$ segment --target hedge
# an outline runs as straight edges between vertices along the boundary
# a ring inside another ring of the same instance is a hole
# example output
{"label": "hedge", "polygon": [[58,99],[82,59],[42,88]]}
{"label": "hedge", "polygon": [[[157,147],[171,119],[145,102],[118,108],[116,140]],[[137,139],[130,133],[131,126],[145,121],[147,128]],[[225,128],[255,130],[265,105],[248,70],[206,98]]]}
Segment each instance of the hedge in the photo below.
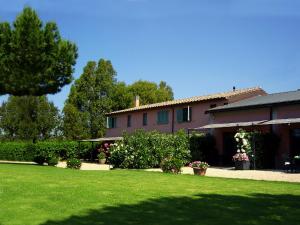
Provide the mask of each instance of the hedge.
{"label": "hedge", "polygon": [[70,158],[91,159],[93,150],[91,143],[81,143],[79,147],[78,142],[74,141],[44,141],[33,144],[28,142],[0,142],[0,160],[19,161],[35,161],[41,164],[53,158],[59,158],[65,160]]}

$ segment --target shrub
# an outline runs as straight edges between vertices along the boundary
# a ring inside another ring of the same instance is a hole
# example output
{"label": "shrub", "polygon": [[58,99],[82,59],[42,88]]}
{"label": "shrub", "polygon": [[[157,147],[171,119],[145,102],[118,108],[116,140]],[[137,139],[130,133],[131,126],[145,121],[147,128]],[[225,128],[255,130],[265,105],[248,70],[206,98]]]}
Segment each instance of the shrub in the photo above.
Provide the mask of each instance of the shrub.
{"label": "shrub", "polygon": [[52,158],[48,158],[47,161],[48,165],[51,166],[56,166],[58,163],[59,162],[59,158],[55,157],[50,157]]}
{"label": "shrub", "polygon": [[34,159],[34,149],[32,148],[32,144],[30,144],[26,142],[0,142],[0,160],[19,161],[33,161]]}
{"label": "shrub", "polygon": [[146,168],[159,167],[163,165],[162,161],[166,162],[170,160],[171,162],[181,160],[181,164],[183,165],[188,162],[190,157],[190,153],[188,147],[188,140],[187,136],[184,131],[180,131],[174,135],[168,134],[163,134],[155,131],[153,132],[146,132],[142,130],[139,130],[130,135],[126,134],[123,135],[124,139],[123,140],[112,145],[110,149],[111,156],[109,159],[110,163],[114,165],[114,167],[127,168]]}
{"label": "shrub", "polygon": [[72,141],[41,141],[43,142],[38,142],[34,144],[27,142],[0,142],[0,160],[21,161],[34,161],[41,165],[48,162],[50,158],[60,158],[64,160],[71,158],[77,158],[88,159],[91,157],[92,145],[91,143],[82,143],[78,146],[78,142]]}
{"label": "shrub", "polygon": [[98,159],[101,160],[106,158],[106,154],[104,152],[100,152],[98,155]]}
{"label": "shrub", "polygon": [[161,168],[163,172],[168,173],[173,173],[177,174],[181,172],[182,165],[183,167],[184,165],[180,159],[176,158],[171,158],[169,159],[167,158],[165,159],[161,162]]}
{"label": "shrub", "polygon": [[67,160],[67,168],[75,169],[79,169],[81,168],[81,164],[82,164],[80,160],[75,158],[70,158],[72,159]]}

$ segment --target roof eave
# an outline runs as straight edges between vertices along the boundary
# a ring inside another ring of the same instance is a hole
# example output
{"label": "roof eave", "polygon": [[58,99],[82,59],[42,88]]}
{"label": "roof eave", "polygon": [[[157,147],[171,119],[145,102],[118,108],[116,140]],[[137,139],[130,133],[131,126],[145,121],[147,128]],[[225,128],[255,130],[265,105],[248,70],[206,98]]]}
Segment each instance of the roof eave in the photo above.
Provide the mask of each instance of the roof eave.
{"label": "roof eave", "polygon": [[230,97],[226,97],[222,96],[223,97],[218,97],[210,99],[197,100],[188,102],[184,102],[171,104],[167,105],[155,106],[147,108],[134,109],[134,108],[126,110],[127,111],[117,111],[104,114],[106,115],[106,116],[122,114],[127,113],[139,111],[146,110],[161,108],[176,106],[189,104],[194,103],[201,102],[205,102],[218,99],[227,99]]}
{"label": "roof eave", "polygon": [[246,106],[242,106],[231,108],[226,108],[214,109],[210,109],[206,111],[205,110],[205,114],[211,113],[226,112],[232,111],[243,110],[257,108],[273,107],[274,106],[287,105],[292,104],[292,105],[296,104],[300,104],[300,100],[296,100],[294,101],[290,101],[274,103],[259,104],[255,105]]}

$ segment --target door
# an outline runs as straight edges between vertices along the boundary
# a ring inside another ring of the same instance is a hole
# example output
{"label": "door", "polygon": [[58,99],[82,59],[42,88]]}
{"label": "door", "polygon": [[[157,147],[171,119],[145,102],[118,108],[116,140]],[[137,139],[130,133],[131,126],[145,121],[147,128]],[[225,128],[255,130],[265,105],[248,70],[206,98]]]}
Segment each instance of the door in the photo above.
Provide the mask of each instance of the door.
{"label": "door", "polygon": [[234,166],[234,163],[232,159],[233,155],[236,154],[237,148],[237,144],[234,138],[235,133],[233,132],[227,132],[223,133],[223,162],[223,166]]}
{"label": "door", "polygon": [[290,135],[290,139],[291,137],[290,142],[291,140],[290,145],[290,153],[292,157],[296,155],[300,155],[300,129],[293,129],[292,131],[291,129]]}

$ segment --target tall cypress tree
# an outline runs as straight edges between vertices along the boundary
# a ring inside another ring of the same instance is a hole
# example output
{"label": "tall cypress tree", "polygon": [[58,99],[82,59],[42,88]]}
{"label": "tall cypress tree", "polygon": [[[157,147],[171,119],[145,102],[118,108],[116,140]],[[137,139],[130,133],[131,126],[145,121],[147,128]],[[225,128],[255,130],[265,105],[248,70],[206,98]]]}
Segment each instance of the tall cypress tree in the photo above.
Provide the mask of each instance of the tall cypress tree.
{"label": "tall cypress tree", "polygon": [[105,114],[111,110],[112,104],[111,96],[113,95],[113,91],[116,80],[116,73],[110,61],[102,59],[97,63],[93,61],[88,62],[84,69],[83,73],[77,81],[72,85],[70,93],[64,107],[64,132],[66,137],[74,139],[83,138],[94,138],[103,136],[105,131],[106,123],[106,118]]}

